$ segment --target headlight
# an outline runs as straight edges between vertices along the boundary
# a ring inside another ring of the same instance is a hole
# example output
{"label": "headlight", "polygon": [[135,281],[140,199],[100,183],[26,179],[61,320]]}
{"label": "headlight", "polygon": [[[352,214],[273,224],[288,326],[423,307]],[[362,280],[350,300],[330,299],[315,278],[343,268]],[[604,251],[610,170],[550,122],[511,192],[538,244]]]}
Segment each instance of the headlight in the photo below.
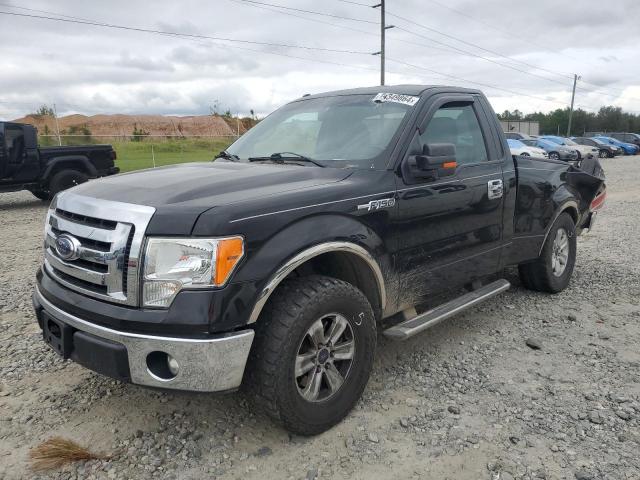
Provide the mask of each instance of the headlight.
{"label": "headlight", "polygon": [[189,289],[206,288],[224,285],[244,254],[243,238],[239,237],[216,239],[186,238],[149,238],[146,245],[143,276],[143,306],[150,307],[168,307],[181,289]]}

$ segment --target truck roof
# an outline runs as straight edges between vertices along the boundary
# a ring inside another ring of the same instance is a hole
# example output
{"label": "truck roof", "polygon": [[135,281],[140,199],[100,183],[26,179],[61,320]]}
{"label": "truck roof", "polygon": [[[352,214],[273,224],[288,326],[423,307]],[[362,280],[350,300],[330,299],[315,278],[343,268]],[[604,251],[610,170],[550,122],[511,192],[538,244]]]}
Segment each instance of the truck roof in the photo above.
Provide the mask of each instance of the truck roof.
{"label": "truck roof", "polygon": [[391,85],[364,87],[324,92],[311,95],[308,94],[297,99],[298,100],[331,96],[365,94],[390,93],[419,96],[423,94],[426,90],[435,89],[445,91],[464,93],[478,94],[482,91],[475,89],[470,89],[456,86],[434,85],[402,84],[404,85]]}

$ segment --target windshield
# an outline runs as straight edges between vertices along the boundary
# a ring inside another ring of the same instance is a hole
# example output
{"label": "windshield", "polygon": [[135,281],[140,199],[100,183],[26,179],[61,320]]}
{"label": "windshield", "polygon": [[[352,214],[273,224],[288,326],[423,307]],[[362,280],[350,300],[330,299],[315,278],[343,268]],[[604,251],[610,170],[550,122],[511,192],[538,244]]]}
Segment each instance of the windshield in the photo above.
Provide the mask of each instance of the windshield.
{"label": "windshield", "polygon": [[516,148],[525,148],[526,146],[524,143],[518,140],[513,139],[509,139],[507,140],[509,147]]}
{"label": "windshield", "polygon": [[[368,94],[352,95],[315,98],[293,102],[278,109],[255,126],[228,148],[227,152],[238,157],[242,160],[259,157],[268,157],[275,153],[282,153],[282,157],[290,158],[284,153],[303,155],[329,166],[370,168],[374,166],[384,167],[386,149],[392,148],[391,142],[406,115],[417,101],[417,97],[403,96],[398,102],[386,98],[381,101],[373,101],[380,95]],[[411,100],[412,104],[399,103],[407,98]]]}
{"label": "windshield", "polygon": [[557,147],[559,144],[553,142],[547,141],[549,140],[538,139],[538,145],[544,148],[557,148]]}
{"label": "windshield", "polygon": [[560,137],[548,136],[550,137],[544,137],[544,140],[548,142],[552,142],[557,144],[560,145],[577,145],[576,143],[569,139]]}

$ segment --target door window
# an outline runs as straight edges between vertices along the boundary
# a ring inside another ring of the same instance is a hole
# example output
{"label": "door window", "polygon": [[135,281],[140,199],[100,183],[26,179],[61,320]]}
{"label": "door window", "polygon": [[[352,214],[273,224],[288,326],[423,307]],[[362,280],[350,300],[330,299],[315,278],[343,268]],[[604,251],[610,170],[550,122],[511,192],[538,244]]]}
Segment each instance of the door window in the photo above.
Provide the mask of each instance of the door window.
{"label": "door window", "polygon": [[456,160],[459,165],[483,162],[488,161],[488,156],[484,137],[477,117],[471,104],[449,103],[438,109],[430,121],[421,137],[422,144],[441,143],[447,143],[456,145]]}
{"label": "door window", "polygon": [[7,163],[10,165],[16,165],[22,162],[23,155],[25,146],[23,128],[6,125],[5,128],[5,144],[7,155]]}

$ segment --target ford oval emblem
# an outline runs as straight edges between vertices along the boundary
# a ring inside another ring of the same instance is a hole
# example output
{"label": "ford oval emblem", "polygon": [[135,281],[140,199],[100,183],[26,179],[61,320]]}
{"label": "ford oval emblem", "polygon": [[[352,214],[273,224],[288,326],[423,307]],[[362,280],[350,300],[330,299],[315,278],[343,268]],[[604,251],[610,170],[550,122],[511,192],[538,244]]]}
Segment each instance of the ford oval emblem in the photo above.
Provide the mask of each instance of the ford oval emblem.
{"label": "ford oval emblem", "polygon": [[78,251],[81,244],[76,238],[71,236],[67,234],[63,234],[58,236],[55,242],[55,248],[58,255],[61,259],[66,260],[73,260],[78,258]]}

